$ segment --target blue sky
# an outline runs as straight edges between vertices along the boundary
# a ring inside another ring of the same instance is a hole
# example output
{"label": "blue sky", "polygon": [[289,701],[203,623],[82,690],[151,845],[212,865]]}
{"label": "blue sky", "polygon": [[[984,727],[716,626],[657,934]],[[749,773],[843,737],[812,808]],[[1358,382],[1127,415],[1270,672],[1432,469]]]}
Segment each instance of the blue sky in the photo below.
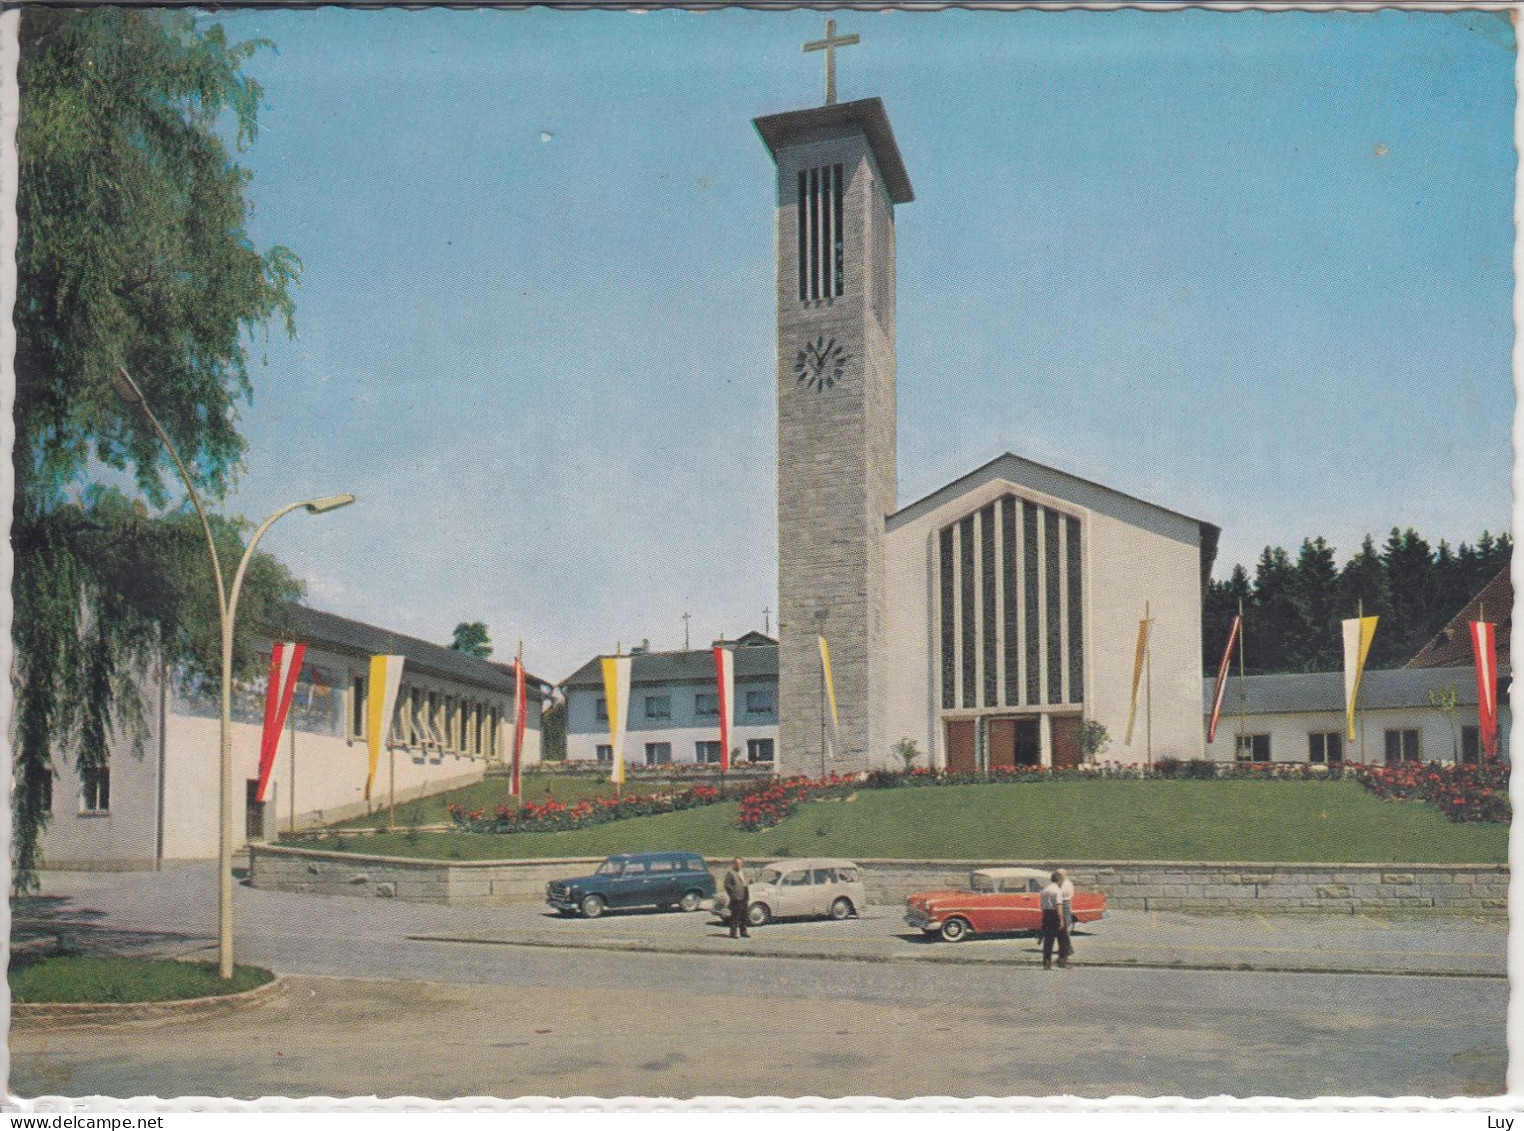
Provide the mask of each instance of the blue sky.
{"label": "blue sky", "polygon": [[[255,395],[240,417],[251,450],[231,508],[256,517],[289,500],[347,489],[362,503],[323,518],[287,518],[265,543],[307,580],[312,605],[443,642],[459,620],[485,620],[504,659],[522,637],[530,669],[555,680],[615,641],[680,647],[686,610],[695,644],[757,627],[776,596],[772,165],[749,120],[821,102],[821,57],[799,51],[824,25],[814,12],[367,11],[326,9],[220,13],[231,37],[274,40],[248,66],[267,92],[260,137],[245,154],[256,243],[285,243],[304,260],[294,343],[273,334],[253,344]],[[863,37],[839,55],[839,98],[883,97],[917,195],[898,211],[899,501],[907,504],[1007,449],[1223,526],[1218,575],[1264,548],[1323,533],[1344,556],[1397,523],[1454,543],[1509,519],[1513,39],[1505,22],[1478,13],[837,12],[839,31]]]}

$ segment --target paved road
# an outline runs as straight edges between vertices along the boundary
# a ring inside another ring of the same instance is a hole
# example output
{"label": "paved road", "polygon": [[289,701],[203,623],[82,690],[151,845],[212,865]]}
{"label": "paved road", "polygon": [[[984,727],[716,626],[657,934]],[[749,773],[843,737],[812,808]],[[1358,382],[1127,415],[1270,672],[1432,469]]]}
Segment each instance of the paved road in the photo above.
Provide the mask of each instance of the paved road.
{"label": "paved road", "polygon": [[[426,941],[409,935],[484,935],[556,923],[530,908],[476,910],[238,890],[238,957],[293,975],[289,992],[271,1005],[230,1017],[138,1032],[12,1033],[11,1089],[21,1095],[653,1095],[1216,1095],[1485,1095],[1504,1089],[1506,981],[1493,979],[1084,968],[1050,973],[1029,966],[1030,940],[964,943],[943,953],[1002,947],[1016,962],[859,962],[492,945]],[[215,887],[211,869],[196,867],[147,876],[51,875],[42,900],[20,902],[17,915],[78,941],[152,953],[206,953]],[[1299,949],[1322,942],[1328,949],[1393,949],[1460,954],[1501,946],[1502,924],[1416,920],[1326,924],[1247,918],[1228,927]],[[710,934],[707,916],[624,915],[591,923],[569,920],[567,938],[652,938]],[[1122,930],[1172,939],[1213,926],[1199,919],[1128,922],[1118,915],[1080,948],[1119,944]],[[772,929],[805,939],[842,924],[792,924]],[[846,925],[853,938],[888,929],[887,919]]]}

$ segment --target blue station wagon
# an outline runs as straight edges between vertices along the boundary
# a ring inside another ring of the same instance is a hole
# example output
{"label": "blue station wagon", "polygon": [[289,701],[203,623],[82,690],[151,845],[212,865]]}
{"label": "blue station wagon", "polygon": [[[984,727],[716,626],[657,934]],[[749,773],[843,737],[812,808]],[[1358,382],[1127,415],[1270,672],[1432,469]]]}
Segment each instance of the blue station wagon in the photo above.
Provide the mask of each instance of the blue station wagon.
{"label": "blue station wagon", "polygon": [[715,895],[715,883],[702,857],[694,852],[657,852],[613,855],[604,860],[592,875],[547,883],[546,902],[563,915],[581,914],[588,918],[597,918],[605,909],[649,906],[695,911]]}

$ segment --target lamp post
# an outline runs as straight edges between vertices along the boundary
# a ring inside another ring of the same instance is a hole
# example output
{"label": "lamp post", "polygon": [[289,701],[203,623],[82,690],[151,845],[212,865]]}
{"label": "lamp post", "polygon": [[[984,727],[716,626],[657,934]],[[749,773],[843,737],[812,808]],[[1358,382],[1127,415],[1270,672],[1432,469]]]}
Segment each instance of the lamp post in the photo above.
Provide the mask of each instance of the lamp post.
{"label": "lamp post", "polygon": [[278,519],[300,508],[317,515],[355,502],[353,494],[328,496],[287,505],[273,513],[259,525],[248,542],[229,589],[225,587],[221,563],[207,516],[185,465],[147,403],[138,385],[123,367],[118,367],[112,383],[123,402],[140,410],[173,461],[200,520],[206,540],[215,586],[221,641],[219,849],[219,973],[224,980],[233,977],[233,901],[232,868],[234,795],[231,726],[231,699],[234,629],[238,599],[246,572],[260,538]]}

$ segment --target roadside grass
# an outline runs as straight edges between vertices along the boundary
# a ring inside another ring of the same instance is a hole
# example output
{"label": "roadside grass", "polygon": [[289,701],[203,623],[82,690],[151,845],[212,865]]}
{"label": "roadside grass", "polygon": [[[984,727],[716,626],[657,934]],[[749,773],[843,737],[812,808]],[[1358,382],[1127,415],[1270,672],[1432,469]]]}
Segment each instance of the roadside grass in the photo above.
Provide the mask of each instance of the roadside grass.
{"label": "roadside grass", "polygon": [[[830,855],[861,858],[1024,860],[1179,860],[1184,861],[1501,863],[1507,859],[1507,824],[1451,823],[1427,802],[1383,802],[1354,782],[1123,780],[1095,780],[861,790],[847,798],[808,802],[775,829],[749,833],[734,827],[735,803],[625,820],[564,832],[497,834],[450,833],[388,834],[346,838],[346,851],[392,856],[471,860],[590,856],[637,850],[688,850],[719,858]],[[332,840],[306,846],[333,848]]]}
{"label": "roadside grass", "polygon": [[269,970],[250,966],[235,966],[232,980],[220,979],[216,962],[186,963],[170,960],[140,959],[75,955],[53,955],[34,958],[19,957],[12,962],[8,978],[14,1003],[116,1003],[172,1001],[249,991],[274,979]]}
{"label": "roadside grass", "polygon": [[[481,809],[490,814],[497,807],[510,801],[507,776],[492,776],[468,786],[422,798],[397,802],[395,823],[400,827],[415,827],[450,823],[446,805],[455,804],[469,810]],[[521,796],[524,801],[542,802],[552,800],[565,803],[614,796],[615,786],[604,777],[526,773],[521,775]],[[379,792],[379,810],[328,827],[343,829],[385,828],[388,817],[384,785]],[[625,792],[660,793],[686,788],[696,783],[653,778],[627,784]]]}

